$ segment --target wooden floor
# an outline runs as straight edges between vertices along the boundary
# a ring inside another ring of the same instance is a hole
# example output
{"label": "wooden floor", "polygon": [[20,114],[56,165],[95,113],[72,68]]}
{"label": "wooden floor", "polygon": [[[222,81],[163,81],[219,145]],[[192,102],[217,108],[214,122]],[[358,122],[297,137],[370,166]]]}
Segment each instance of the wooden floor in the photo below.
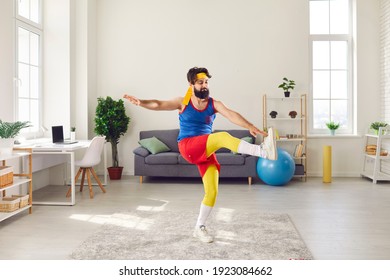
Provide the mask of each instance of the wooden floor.
{"label": "wooden floor", "polygon": [[[323,184],[321,178],[309,178],[307,182],[293,181],[286,187],[268,187],[257,180],[249,187],[244,179],[234,180],[221,179],[217,207],[235,209],[239,211],[263,212],[288,213],[315,259],[326,260],[360,259],[367,260],[390,259],[390,183],[373,184],[370,180],[359,178],[334,178],[331,184]],[[112,181],[107,188],[107,193],[103,194],[98,187],[94,188],[95,198],[90,200],[87,188],[83,193],[76,192],[76,206],[33,206],[33,214],[28,215],[26,211],[0,223],[0,259],[6,260],[31,259],[52,259],[57,260],[68,259],[71,252],[84,240],[101,226],[109,216],[116,212],[140,208],[145,209],[173,210],[198,209],[203,195],[202,185],[200,179],[189,179],[183,180],[147,178],[140,185],[138,177],[130,177],[117,181]],[[59,196],[65,196],[67,187],[50,186],[35,193],[49,199]]]}

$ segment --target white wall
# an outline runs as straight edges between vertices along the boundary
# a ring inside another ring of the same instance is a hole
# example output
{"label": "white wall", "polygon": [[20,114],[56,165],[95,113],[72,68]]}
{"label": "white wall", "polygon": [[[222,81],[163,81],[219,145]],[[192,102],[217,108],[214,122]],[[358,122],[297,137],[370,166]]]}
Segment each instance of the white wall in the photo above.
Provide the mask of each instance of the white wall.
{"label": "white wall", "polygon": [[[206,66],[212,74],[211,85],[212,95],[243,115],[261,128],[262,111],[261,100],[262,94],[275,95],[283,93],[277,87],[284,75],[297,82],[295,94],[309,92],[308,29],[308,0],[283,0],[211,1],[167,0],[163,1],[153,0],[45,0],[45,31],[44,94],[45,98],[44,123],[47,127],[53,124],[61,123],[68,127],[75,122],[81,135],[93,136],[94,116],[97,96],[109,96],[120,99],[125,91],[141,98],[153,98],[166,99],[183,95],[187,89],[186,73],[189,68],[195,66]],[[379,24],[379,0],[356,0],[357,22],[355,66],[358,70],[355,90],[357,97],[357,131],[361,136],[372,121],[380,119]],[[322,145],[333,145],[333,174],[341,176],[355,176],[359,175],[363,138],[309,138],[309,175],[322,175]],[[13,82],[13,0],[1,0],[0,5],[0,32],[2,40],[0,56],[0,118],[13,119]],[[133,150],[137,145],[139,130],[178,127],[177,112],[153,112],[127,104],[127,112],[132,119],[128,133],[120,140],[120,161],[125,167],[125,174],[133,174]],[[235,128],[218,115],[214,128]]]}
{"label": "white wall", "polygon": [[381,31],[380,35],[381,43],[381,53],[380,51],[381,59],[381,98],[380,102],[381,106],[382,119],[383,119],[390,123],[390,1],[386,0],[381,0],[381,15],[380,19],[381,23]]}
{"label": "white wall", "polygon": [[[241,113],[256,125],[261,127],[262,109],[261,100],[262,94],[279,95],[283,93],[276,87],[284,76],[296,80],[297,86],[293,93],[308,93],[309,83],[308,30],[308,0],[238,1],[194,1],[172,0],[161,1],[97,0],[97,96],[110,96],[120,99],[125,92],[144,98],[168,99],[178,96],[184,95],[187,87],[186,76],[188,69],[194,66],[206,66],[214,77],[210,81],[211,92],[214,97],[223,101],[231,108]],[[379,0],[356,0],[357,4],[356,65],[358,67],[356,88],[358,116],[357,131],[361,135],[372,120],[379,118],[379,44],[378,30]],[[322,145],[332,145],[334,153],[333,172],[335,176],[358,176],[360,168],[360,157],[362,146],[362,137],[348,138],[325,138],[311,138],[308,145],[309,153],[308,172],[312,175],[322,175]],[[127,112],[132,119],[128,133],[120,140],[120,161],[125,167],[125,173],[133,174],[133,156],[132,151],[137,145],[139,130],[174,128],[178,127],[177,112],[155,112],[132,106],[127,103]],[[235,128],[219,115],[214,128]]]}
{"label": "white wall", "polygon": [[44,40],[43,87],[44,104],[43,109],[43,124],[48,128],[54,125],[64,125],[65,137],[69,135],[70,119],[71,109],[70,111],[71,72],[70,63],[71,59],[70,32],[70,18],[71,8],[69,0],[46,0],[44,3]]}
{"label": "white wall", "polygon": [[[213,76],[211,80],[211,93],[217,99],[223,100],[231,108],[240,112],[256,125],[261,126],[261,98],[264,93],[281,94],[277,87],[283,77],[287,76],[298,81],[297,92],[307,92],[308,62],[308,18],[302,16],[302,11],[309,9],[307,1],[204,1],[197,2],[195,7],[193,1],[120,1],[98,1],[97,18],[98,49],[97,86],[99,95],[121,98],[125,91],[141,98],[168,99],[185,94],[187,87],[186,74],[189,68],[196,66],[206,66]],[[158,112],[142,110],[127,104],[128,112],[132,119],[128,133],[122,138],[120,148],[121,158],[126,173],[133,173],[133,158],[132,151],[137,145],[139,130],[178,127],[177,112]],[[214,128],[228,128],[236,127],[218,116]]]}
{"label": "white wall", "polygon": [[363,161],[364,141],[363,135],[367,132],[370,123],[380,119],[380,105],[379,101],[380,91],[380,78],[379,33],[379,1],[375,0],[357,0],[355,3],[356,15],[357,13],[354,48],[355,54],[354,65],[356,72],[355,88],[354,89],[357,101],[356,107],[357,117],[357,129],[358,137],[338,137],[334,138],[330,137],[311,138],[308,143],[309,153],[308,167],[309,175],[313,175],[322,176],[322,146],[327,145],[332,145],[332,167],[334,176],[359,176]]}
{"label": "white wall", "polygon": [[95,135],[94,130],[94,122],[95,110],[97,103],[97,84],[96,80],[97,66],[97,61],[96,30],[97,15],[96,8],[97,10],[96,0],[88,0],[88,15],[87,13],[88,21],[87,20],[88,28],[88,39],[87,43],[88,53],[88,107],[88,138],[91,139]]}
{"label": "white wall", "polygon": [[94,136],[93,129],[93,120],[94,110],[96,106],[96,42],[96,0],[73,0],[71,3],[71,63],[71,109],[70,120],[71,126],[76,126],[76,134],[78,139],[90,139]]}
{"label": "white wall", "polygon": [[87,139],[92,137],[89,132],[89,119],[90,93],[96,100],[96,64],[95,60],[96,54],[93,39],[95,32],[95,25],[96,16],[95,0],[45,0],[44,5],[44,80],[44,125],[48,127],[61,124],[64,125],[64,131],[65,137],[69,137],[69,129],[72,125],[76,127],[76,134],[78,139]]}
{"label": "white wall", "polygon": [[0,4],[0,42],[1,42],[0,59],[0,119],[4,121],[14,121],[14,100],[13,102],[14,88],[13,80],[14,74],[14,30],[13,7],[13,0],[2,0]]}

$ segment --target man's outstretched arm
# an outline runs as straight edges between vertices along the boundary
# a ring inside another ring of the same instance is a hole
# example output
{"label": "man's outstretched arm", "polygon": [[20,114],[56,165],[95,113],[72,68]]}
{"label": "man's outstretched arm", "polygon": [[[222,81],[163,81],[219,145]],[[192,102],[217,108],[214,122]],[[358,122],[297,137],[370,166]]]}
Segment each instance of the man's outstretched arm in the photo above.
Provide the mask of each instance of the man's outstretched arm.
{"label": "man's outstretched arm", "polygon": [[130,96],[126,94],[122,97],[128,100],[133,104],[151,110],[177,110],[181,110],[182,102],[183,97],[178,97],[171,100],[169,100],[165,101],[152,99],[153,100],[141,100],[134,96]]}
{"label": "man's outstretched arm", "polygon": [[222,115],[230,121],[235,124],[244,128],[248,129],[251,134],[255,137],[256,137],[257,134],[261,134],[267,136],[267,133],[259,129],[247,120],[240,114],[239,113],[232,110],[225,106],[221,101],[216,101],[215,99],[214,105],[216,110]]}

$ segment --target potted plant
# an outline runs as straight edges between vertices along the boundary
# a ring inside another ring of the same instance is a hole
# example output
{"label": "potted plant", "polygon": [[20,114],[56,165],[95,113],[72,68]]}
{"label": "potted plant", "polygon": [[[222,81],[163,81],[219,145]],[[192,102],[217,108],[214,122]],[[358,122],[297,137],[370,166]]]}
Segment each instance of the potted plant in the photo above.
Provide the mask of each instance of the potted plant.
{"label": "potted plant", "polygon": [[291,111],[290,110],[289,115],[291,118],[295,118],[297,116],[297,112],[295,111]]}
{"label": "potted plant", "polygon": [[331,133],[331,135],[335,135],[335,131],[340,127],[340,123],[336,123],[333,121],[329,121],[331,122],[327,122],[326,125],[327,126]]}
{"label": "potted plant", "polygon": [[109,97],[104,98],[100,97],[98,99],[98,104],[96,108],[95,124],[95,128],[94,130],[98,135],[102,135],[106,137],[106,141],[111,143],[112,153],[112,166],[108,168],[108,172],[111,179],[120,179],[122,174],[123,167],[119,166],[118,155],[118,145],[120,137],[127,132],[128,126],[130,119],[126,114],[123,100],[116,101]]}
{"label": "potted plant", "polygon": [[71,141],[75,141],[76,137],[75,135],[76,133],[76,127],[71,127],[70,130],[70,139]]}
{"label": "potted plant", "polygon": [[283,83],[281,83],[278,87],[278,88],[282,88],[284,91],[285,98],[290,96],[290,88],[292,91],[295,87],[295,82],[294,80],[290,80],[285,77],[283,79]]}
{"label": "potted plant", "polygon": [[270,118],[276,118],[276,117],[278,113],[275,111],[271,111],[269,115],[272,117]]}
{"label": "potted plant", "polygon": [[14,143],[14,139],[20,132],[23,128],[26,128],[31,126],[29,122],[28,121],[24,122],[20,121],[14,122],[4,122],[0,119],[0,154],[11,154],[12,152],[13,147]]}
{"label": "potted plant", "polygon": [[370,128],[374,130],[376,135],[377,134],[379,133],[379,128],[382,127],[386,127],[389,125],[385,122],[373,122],[372,124],[371,122]]}

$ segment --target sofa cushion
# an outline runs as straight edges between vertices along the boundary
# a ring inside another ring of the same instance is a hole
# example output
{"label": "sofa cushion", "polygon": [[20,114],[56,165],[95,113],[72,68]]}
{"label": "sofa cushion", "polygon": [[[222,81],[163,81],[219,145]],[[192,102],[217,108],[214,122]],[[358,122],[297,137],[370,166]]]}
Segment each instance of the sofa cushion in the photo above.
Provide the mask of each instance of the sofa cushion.
{"label": "sofa cushion", "polygon": [[181,164],[187,165],[191,165],[193,163],[188,162],[182,155],[179,155],[178,158],[178,163]]}
{"label": "sofa cushion", "polygon": [[218,153],[216,154],[218,162],[222,165],[244,165],[246,156],[245,155],[237,154],[233,154],[229,152],[230,153]]}
{"label": "sofa cushion", "polygon": [[150,153],[146,148],[140,146],[133,150],[133,153],[140,156],[145,157],[151,154]]}
{"label": "sofa cushion", "polygon": [[155,154],[161,153],[163,152],[167,152],[171,150],[169,147],[157,138],[153,136],[153,137],[143,139],[139,140],[139,144],[143,147],[147,149],[150,153]]}
{"label": "sofa cushion", "polygon": [[179,154],[175,152],[166,152],[162,153],[151,155],[150,155],[145,158],[145,162],[146,164],[155,165],[174,165],[178,164],[178,156]]}
{"label": "sofa cushion", "polygon": [[153,137],[153,136],[157,138],[168,146],[172,152],[178,152],[178,145],[177,140],[179,132],[179,129],[172,129],[168,130],[158,130],[140,131],[140,138],[141,140],[147,138]]}

